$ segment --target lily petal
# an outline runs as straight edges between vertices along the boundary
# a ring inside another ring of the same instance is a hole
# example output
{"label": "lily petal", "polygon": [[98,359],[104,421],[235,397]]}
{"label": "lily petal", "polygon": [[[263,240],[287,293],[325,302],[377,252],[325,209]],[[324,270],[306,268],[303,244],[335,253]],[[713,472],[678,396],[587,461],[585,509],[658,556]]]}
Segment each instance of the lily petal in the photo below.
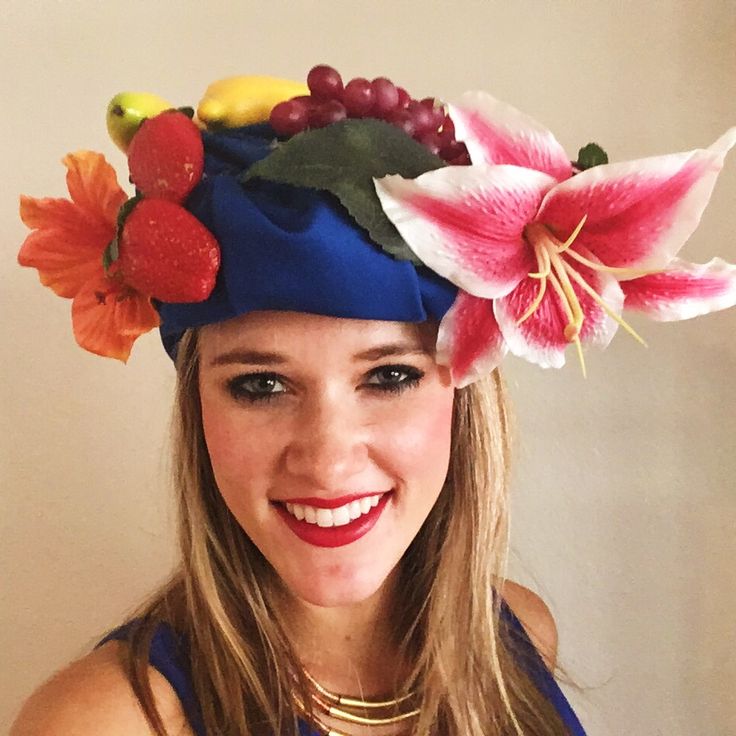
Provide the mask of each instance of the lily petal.
{"label": "lily petal", "polygon": [[455,128],[456,139],[465,143],[473,164],[511,164],[544,172],[560,181],[572,176],[572,166],[563,148],[550,131],[531,117],[483,92],[469,92],[462,96],[458,105],[449,105],[449,114]]}
{"label": "lily petal", "polygon": [[453,304],[440,323],[437,341],[437,363],[450,366],[453,381],[457,388],[461,388],[488,374],[497,367],[507,352],[506,346],[494,316],[493,305],[490,300],[478,298],[460,290]]}
{"label": "lily petal", "polygon": [[535,214],[544,195],[555,182],[549,175],[515,166],[457,166],[432,171],[410,180],[394,174],[374,181],[384,211],[413,251],[424,264],[456,285],[477,297],[494,298],[509,293],[527,273],[537,265],[531,249],[523,238],[524,227]]}
{"label": "lily petal", "polygon": [[75,338],[81,347],[93,353],[127,362],[133,344],[139,336],[157,327],[160,322],[158,313],[152,305],[150,299],[107,277],[102,272],[97,278],[90,281],[78,292],[72,303],[72,321]]}
{"label": "lily petal", "polygon": [[[494,311],[502,334],[511,353],[545,368],[561,368],[565,362],[565,352],[570,343],[565,334],[570,319],[564,303],[553,286],[549,283],[538,308],[527,320],[517,324],[537,295],[541,284],[538,279],[526,278],[508,296],[494,301]],[[603,348],[607,347],[617,330],[619,324],[573,279],[572,287],[584,315],[579,337],[581,343]],[[588,285],[597,292],[613,314],[620,315],[624,300],[623,293],[616,279],[608,273],[595,271],[589,268],[575,264],[575,269]]]}
{"label": "lily petal", "polygon": [[18,255],[19,264],[38,269],[40,281],[60,296],[69,298],[75,296],[85,283],[102,271],[101,257],[105,248],[115,235],[117,212],[127,196],[117,184],[114,171],[101,154],[82,152],[66,156],[63,161],[68,168],[67,183],[73,200],[48,198],[38,199],[21,195],[20,215],[24,223],[33,230],[24,241]]}
{"label": "lily petal", "polygon": [[728,263],[718,257],[704,264],[692,264],[675,258],[665,271],[620,283],[625,296],[624,308],[638,311],[657,321],[667,321],[684,320],[736,305],[736,266]]}
{"label": "lily petal", "polygon": [[677,253],[698,225],[728,151],[736,142],[736,127],[731,129],[709,148],[621,163],[593,167],[556,186],[545,197],[536,220],[547,225],[562,239],[567,237],[585,215],[587,220],[577,240],[607,266],[657,270],[664,268]]}
{"label": "lily petal", "polygon": [[[619,323],[588,294],[583,292],[577,283],[573,281],[573,285],[582,307],[585,317],[580,334],[582,344],[604,349],[609,345],[617,331]],[[574,264],[575,270],[594,290],[613,315],[620,316],[624,306],[624,295],[619,281],[612,274],[593,270],[578,264]],[[597,260],[594,255],[583,251],[583,255],[593,262]],[[582,251],[581,246],[575,250]]]}

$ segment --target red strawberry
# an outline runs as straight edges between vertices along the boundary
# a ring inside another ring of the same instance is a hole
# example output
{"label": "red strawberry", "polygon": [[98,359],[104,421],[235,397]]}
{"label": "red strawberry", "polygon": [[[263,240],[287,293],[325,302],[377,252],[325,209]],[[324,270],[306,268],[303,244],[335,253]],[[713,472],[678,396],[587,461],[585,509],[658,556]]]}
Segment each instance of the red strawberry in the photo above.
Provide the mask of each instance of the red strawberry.
{"label": "red strawberry", "polygon": [[145,197],[160,198],[180,203],[186,198],[201,178],[204,164],[204,151],[200,131],[188,116],[176,110],[167,110],[145,121],[133,138],[128,149],[128,162],[131,180]]}
{"label": "red strawberry", "polygon": [[162,199],[144,199],[139,201],[125,221],[119,243],[119,257],[114,263],[115,271],[121,275],[125,283],[138,291],[161,301],[176,303],[198,302],[207,298],[213,289],[220,262],[220,249],[215,237],[200,221],[180,205]]}

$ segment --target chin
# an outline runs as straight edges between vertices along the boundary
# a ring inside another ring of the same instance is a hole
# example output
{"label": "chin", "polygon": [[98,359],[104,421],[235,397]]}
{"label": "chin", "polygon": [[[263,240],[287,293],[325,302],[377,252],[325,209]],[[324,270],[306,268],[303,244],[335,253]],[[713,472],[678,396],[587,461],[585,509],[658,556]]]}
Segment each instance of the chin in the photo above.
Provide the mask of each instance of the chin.
{"label": "chin", "polygon": [[283,581],[291,593],[305,602],[315,606],[327,608],[355,605],[364,602],[377,594],[386,582],[390,571],[386,570],[384,574],[377,574],[373,570],[369,574],[357,575],[353,574],[343,578],[339,575],[315,576],[308,580],[291,581],[287,580]]}

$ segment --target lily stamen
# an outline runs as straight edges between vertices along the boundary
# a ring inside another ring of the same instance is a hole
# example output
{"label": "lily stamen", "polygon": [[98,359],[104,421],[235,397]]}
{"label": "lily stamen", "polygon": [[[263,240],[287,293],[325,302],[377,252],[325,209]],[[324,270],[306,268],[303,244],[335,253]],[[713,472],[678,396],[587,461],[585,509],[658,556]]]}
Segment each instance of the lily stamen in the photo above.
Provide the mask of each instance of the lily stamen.
{"label": "lily stamen", "polygon": [[521,324],[534,314],[544,298],[546,292],[547,278],[543,278],[540,285],[537,295],[532,303],[523,315],[516,322],[517,326]]}
{"label": "lily stamen", "polygon": [[564,264],[566,271],[581,287],[587,293],[599,304],[604,311],[636,340],[645,347],[649,347],[644,339],[622,318],[612,310],[594,289],[585,281],[583,277],[568,264]]}
{"label": "lily stamen", "polygon": [[587,219],[587,214],[585,214],[580,221],[571,234],[565,242],[565,243],[560,244],[557,250],[558,254],[567,251],[573,243],[579,234],[583,227]]}
{"label": "lily stamen", "polygon": [[564,304],[569,306],[569,322],[564,333],[566,341],[573,342],[580,331],[584,318],[582,309],[564,268],[564,263],[559,254],[568,250],[579,234],[587,218],[585,214],[564,244],[553,236],[547,227],[540,223],[530,223],[525,230],[525,235],[534,249],[539,271],[535,273],[529,273],[528,277],[541,279],[540,288],[533,302],[515,324],[520,325],[536,312],[546,292],[546,279],[552,276],[552,269],[558,274],[560,290],[557,292]]}
{"label": "lily stamen", "polygon": [[587,219],[585,214],[564,243],[555,237],[546,226],[540,223],[531,223],[525,230],[525,236],[534,249],[539,268],[539,272],[527,274],[532,278],[539,278],[541,281],[539,290],[533,302],[517,322],[517,326],[530,318],[538,309],[546,292],[546,280],[550,280],[568,318],[568,323],[564,329],[564,336],[567,341],[575,343],[584,373],[585,369],[579,337],[585,317],[581,304],[572,284],[571,279],[603,309],[605,313],[642,345],[646,347],[646,343],[630,325],[607,304],[595,290],[564,257],[569,257],[594,271],[614,274],[633,278],[660,272],[653,270],[611,267],[592,261],[570,248],[580,233]]}
{"label": "lily stamen", "polygon": [[593,270],[624,276],[635,278],[660,272],[660,269],[637,269],[621,267],[611,267],[600,263],[596,263],[586,258],[575,251],[569,250],[566,254],[570,257]]}
{"label": "lily stamen", "polygon": [[571,323],[565,328],[565,338],[571,342],[574,336],[578,336],[581,330],[585,317],[581,305],[568,276],[564,261],[557,253],[550,253],[550,260],[555,273],[559,281],[567,302],[571,311]]}
{"label": "lily stamen", "polygon": [[548,250],[542,246],[534,245],[538,266],[541,266],[540,271],[536,273],[529,273],[528,277],[541,279],[537,295],[525,313],[516,322],[517,326],[521,324],[534,314],[541,303],[546,292],[547,278],[551,272],[551,264]]}
{"label": "lily stamen", "polygon": [[549,254],[546,248],[541,245],[534,245],[535,255],[537,259],[537,265],[542,267],[538,272],[533,272],[528,274],[528,277],[543,279],[547,277],[550,273],[551,267]]}
{"label": "lily stamen", "polygon": [[576,345],[577,353],[584,379],[587,375],[586,367],[579,334],[575,334],[572,338],[568,337],[568,330],[572,325],[573,317],[571,309],[563,290],[563,287],[554,273],[550,273],[549,280],[561,303],[568,319],[568,325],[565,330],[565,337]]}

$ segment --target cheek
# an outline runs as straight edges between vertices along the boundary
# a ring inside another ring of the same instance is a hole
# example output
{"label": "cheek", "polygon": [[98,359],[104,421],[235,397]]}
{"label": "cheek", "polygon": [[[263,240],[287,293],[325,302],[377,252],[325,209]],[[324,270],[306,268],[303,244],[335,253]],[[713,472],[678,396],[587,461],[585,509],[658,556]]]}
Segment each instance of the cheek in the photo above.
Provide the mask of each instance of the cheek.
{"label": "cheek", "polygon": [[446,476],[450,456],[453,403],[452,394],[442,393],[429,400],[423,400],[418,411],[409,412],[394,427],[388,438],[392,454],[405,473],[441,484]]}
{"label": "cheek", "polygon": [[217,406],[207,401],[203,396],[202,407],[202,418],[205,440],[213,467],[216,472],[221,467],[228,467],[234,463],[239,454],[237,447],[238,441],[238,436],[228,418],[226,413],[217,410]]}
{"label": "cheek", "polygon": [[207,396],[202,395],[202,420],[205,440],[216,483],[227,504],[234,513],[237,507],[248,503],[247,488],[256,486],[260,468],[266,460],[263,437],[256,438],[241,416],[228,407],[221,404],[217,399],[210,401]]}

